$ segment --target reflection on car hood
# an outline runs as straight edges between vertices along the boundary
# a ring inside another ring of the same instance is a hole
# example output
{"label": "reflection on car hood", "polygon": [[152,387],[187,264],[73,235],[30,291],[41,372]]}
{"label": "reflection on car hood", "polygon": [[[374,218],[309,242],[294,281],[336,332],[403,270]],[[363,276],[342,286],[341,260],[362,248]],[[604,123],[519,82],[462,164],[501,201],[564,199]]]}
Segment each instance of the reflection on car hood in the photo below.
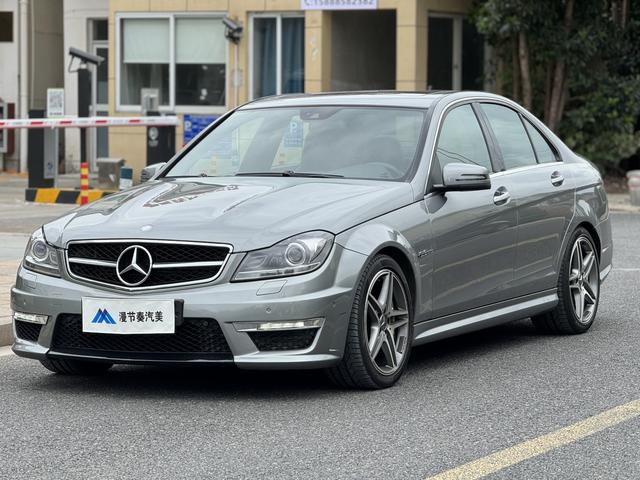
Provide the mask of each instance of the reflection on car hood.
{"label": "reflection on car hood", "polygon": [[164,179],[147,183],[126,191],[111,195],[89,205],[75,210],[44,226],[46,239],[55,246],[63,247],[71,240],[111,238],[182,240],[227,243],[232,244],[235,251],[245,251],[269,246],[292,235],[313,230],[324,230],[335,233],[413,202],[412,189],[408,183],[337,179],[243,177],[211,178]]}

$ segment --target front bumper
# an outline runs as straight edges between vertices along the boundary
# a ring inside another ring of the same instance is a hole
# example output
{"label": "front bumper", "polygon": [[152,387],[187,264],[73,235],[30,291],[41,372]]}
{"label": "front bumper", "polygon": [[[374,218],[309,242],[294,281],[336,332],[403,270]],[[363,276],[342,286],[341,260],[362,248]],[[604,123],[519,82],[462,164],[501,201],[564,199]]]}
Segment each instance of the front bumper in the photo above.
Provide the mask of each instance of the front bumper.
{"label": "front bumper", "polygon": [[[319,368],[335,364],[342,358],[349,316],[353,300],[353,290],[366,257],[335,244],[329,258],[319,270],[308,274],[276,280],[231,283],[230,278],[244,254],[234,254],[220,277],[212,283],[189,288],[168,289],[131,293],[97,287],[71,280],[65,272],[61,279],[38,274],[20,267],[15,285],[11,291],[11,306],[14,311],[48,315],[49,319],[37,335],[37,341],[26,340],[17,335],[15,321],[13,351],[20,356],[38,359],[49,358],[68,358],[129,364],[180,363],[234,363],[240,368],[269,369]],[[94,351],[78,353],[56,350],[52,343],[57,320],[61,315],[80,315],[82,297],[165,299],[171,298],[183,300],[183,318],[208,318],[217,320],[232,353],[226,358],[216,356],[135,354]],[[242,326],[261,322],[298,321],[322,317],[323,321],[310,347],[300,350],[286,350],[268,351],[260,350]]]}

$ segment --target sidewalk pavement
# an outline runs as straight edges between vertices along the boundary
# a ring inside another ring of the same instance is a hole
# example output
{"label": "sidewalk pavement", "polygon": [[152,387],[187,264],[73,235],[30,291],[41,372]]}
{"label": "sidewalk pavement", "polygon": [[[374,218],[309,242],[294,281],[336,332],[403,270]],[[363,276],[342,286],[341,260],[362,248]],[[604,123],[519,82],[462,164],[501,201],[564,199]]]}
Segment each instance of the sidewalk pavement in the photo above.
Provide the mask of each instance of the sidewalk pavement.
{"label": "sidewalk pavement", "polygon": [[630,196],[628,193],[608,193],[607,196],[608,197],[610,210],[613,211],[631,213],[640,213],[640,206],[631,205]]}

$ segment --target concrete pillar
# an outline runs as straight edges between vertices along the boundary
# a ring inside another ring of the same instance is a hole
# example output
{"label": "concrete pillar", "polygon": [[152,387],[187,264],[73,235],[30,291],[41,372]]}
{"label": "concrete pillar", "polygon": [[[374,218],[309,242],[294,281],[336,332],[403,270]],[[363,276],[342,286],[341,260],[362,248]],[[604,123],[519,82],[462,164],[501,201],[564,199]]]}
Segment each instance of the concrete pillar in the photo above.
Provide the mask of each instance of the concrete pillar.
{"label": "concrete pillar", "polygon": [[422,91],[426,89],[427,41],[427,10],[424,0],[380,0],[378,8],[395,8],[397,29],[396,36],[396,89],[408,91]]}
{"label": "concrete pillar", "polygon": [[305,11],[305,93],[315,93],[331,90],[331,12],[327,11]]}

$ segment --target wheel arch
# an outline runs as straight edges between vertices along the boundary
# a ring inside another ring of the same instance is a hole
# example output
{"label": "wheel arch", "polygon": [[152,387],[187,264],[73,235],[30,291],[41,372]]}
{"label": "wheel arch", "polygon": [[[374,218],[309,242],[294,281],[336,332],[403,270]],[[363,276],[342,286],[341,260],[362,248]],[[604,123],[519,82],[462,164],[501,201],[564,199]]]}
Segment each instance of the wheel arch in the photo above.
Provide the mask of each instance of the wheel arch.
{"label": "wheel arch", "polygon": [[367,259],[363,264],[357,278],[362,276],[362,272],[373,258],[378,255],[387,255],[396,261],[401,268],[407,280],[412,297],[414,309],[417,315],[420,299],[422,295],[421,288],[418,257],[411,244],[400,231],[383,224],[367,224],[339,235],[335,241],[343,247],[365,255]]}
{"label": "wheel arch", "polygon": [[594,225],[587,221],[583,221],[577,225],[573,230],[574,231],[580,228],[584,228],[590,235],[595,243],[596,251],[599,261],[602,253],[601,248],[602,250],[601,240],[597,231]]}
{"label": "wheel arch", "polygon": [[413,267],[407,255],[401,249],[394,245],[388,245],[377,251],[375,255],[386,255],[396,261],[402,270],[406,278],[412,298],[414,306],[414,313],[417,300],[417,283]]}

